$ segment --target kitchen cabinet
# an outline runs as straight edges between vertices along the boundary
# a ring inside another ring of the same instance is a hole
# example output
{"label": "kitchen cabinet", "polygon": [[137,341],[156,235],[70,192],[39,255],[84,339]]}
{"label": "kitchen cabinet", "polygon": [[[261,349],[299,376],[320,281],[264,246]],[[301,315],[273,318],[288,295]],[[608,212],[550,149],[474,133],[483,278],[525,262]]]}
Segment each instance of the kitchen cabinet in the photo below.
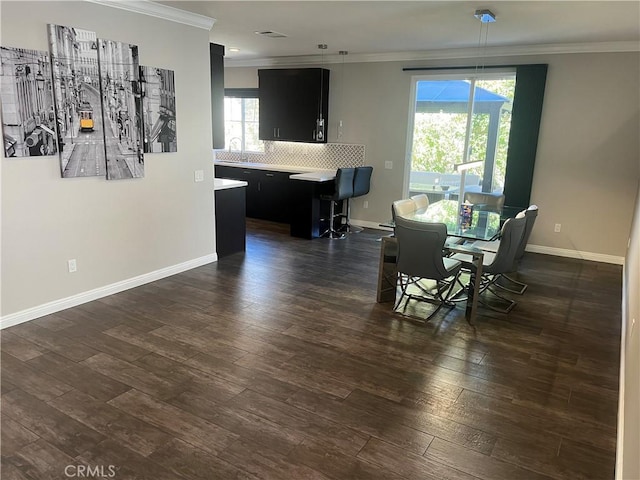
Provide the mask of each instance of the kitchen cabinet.
{"label": "kitchen cabinet", "polygon": [[246,203],[245,188],[242,184],[238,185],[232,180],[215,179],[214,183],[216,240],[216,253],[219,258],[238,252],[245,251],[246,245],[246,234],[245,209]]}
{"label": "kitchen cabinet", "polygon": [[292,204],[292,190],[289,179],[292,172],[284,172],[228,166],[215,165],[215,174],[216,178],[226,178],[248,182],[246,189],[246,215],[250,217],[284,223],[290,223]]}
{"label": "kitchen cabinet", "polygon": [[218,44],[210,43],[210,70],[212,117],[212,127],[213,149],[220,149],[225,147],[224,114],[224,61],[225,47]]}
{"label": "kitchen cabinet", "polygon": [[297,69],[264,69],[258,70],[259,82],[259,99],[260,103],[259,118],[259,139],[264,140],[272,140],[317,143],[326,143],[328,122],[329,70],[320,68],[299,68]]}

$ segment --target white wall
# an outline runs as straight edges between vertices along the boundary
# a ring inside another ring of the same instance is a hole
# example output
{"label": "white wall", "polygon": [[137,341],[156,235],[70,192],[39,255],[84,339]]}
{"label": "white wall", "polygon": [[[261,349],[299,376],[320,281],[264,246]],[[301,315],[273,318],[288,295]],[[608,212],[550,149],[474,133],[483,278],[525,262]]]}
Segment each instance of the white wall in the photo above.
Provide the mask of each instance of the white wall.
{"label": "white wall", "polygon": [[640,336],[638,332],[640,320],[640,189],[638,189],[635,207],[635,212],[624,269],[623,285],[624,289],[624,295],[622,307],[623,315],[623,321],[621,345],[620,402],[618,432],[618,443],[621,447],[617,451],[616,479],[621,480],[631,480],[640,478],[640,426]]}
{"label": "white wall", "polygon": [[[145,179],[108,181],[102,178],[61,179],[58,157],[2,158],[1,226],[2,230],[1,275],[3,320],[43,305],[187,262],[210,261],[215,258],[209,57],[209,31],[86,2],[1,2],[1,45],[48,51],[47,22],[96,31],[99,37],[138,45],[140,64],[175,70],[178,153],[145,154]],[[71,274],[67,272],[67,259],[77,258],[78,272]],[[195,169],[205,170],[205,182],[194,183]]]}
{"label": "white wall", "polygon": [[[585,257],[589,259],[622,263],[625,254],[637,181],[640,175],[640,146],[638,140],[640,125],[640,58],[637,52],[627,53],[572,54],[494,58],[487,64],[548,63],[549,66],[531,200],[541,208],[530,242],[542,251]],[[342,142],[365,144],[366,163],[375,166],[370,195],[352,201],[352,218],[374,224],[389,219],[391,202],[403,196],[403,186],[411,77],[412,73],[402,71],[403,67],[472,64],[470,60],[418,62],[350,63],[330,65],[331,73],[328,141],[337,142],[337,122],[341,119],[344,124]],[[225,68],[225,87],[257,87],[256,67]],[[384,170],[385,160],[394,161],[394,170]],[[562,223],[562,231],[554,234],[553,225]],[[363,200],[369,200],[369,209],[363,209]]]}

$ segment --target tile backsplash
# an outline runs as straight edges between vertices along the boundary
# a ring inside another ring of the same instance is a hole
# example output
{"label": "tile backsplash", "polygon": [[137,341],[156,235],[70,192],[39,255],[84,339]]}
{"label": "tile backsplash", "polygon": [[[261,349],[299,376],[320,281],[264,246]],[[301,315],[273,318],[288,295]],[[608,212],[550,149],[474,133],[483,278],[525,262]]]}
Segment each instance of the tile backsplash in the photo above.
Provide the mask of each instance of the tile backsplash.
{"label": "tile backsplash", "polygon": [[335,143],[319,144],[311,144],[292,142],[284,142],[264,141],[265,152],[244,152],[241,157],[241,152],[222,150],[214,150],[214,158],[218,160],[283,165],[292,165],[304,167],[323,169],[331,169],[343,167],[365,166],[365,145]]}

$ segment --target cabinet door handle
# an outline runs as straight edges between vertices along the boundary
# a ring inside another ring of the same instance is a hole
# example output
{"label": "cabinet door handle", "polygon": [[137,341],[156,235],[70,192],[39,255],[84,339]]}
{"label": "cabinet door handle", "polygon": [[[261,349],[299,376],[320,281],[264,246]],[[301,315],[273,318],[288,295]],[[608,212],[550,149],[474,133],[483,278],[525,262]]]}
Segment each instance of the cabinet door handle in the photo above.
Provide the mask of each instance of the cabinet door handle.
{"label": "cabinet door handle", "polygon": [[265,176],[270,177],[274,177],[274,174],[268,173],[266,173]]}
{"label": "cabinet door handle", "polygon": [[274,126],[273,131],[273,137],[276,138],[277,138],[276,128]]}
{"label": "cabinet door handle", "polygon": [[280,130],[278,126],[277,131],[277,138],[280,138]]}
{"label": "cabinet door handle", "polygon": [[243,171],[243,174],[248,174],[246,175],[253,173],[249,171]]}
{"label": "cabinet door handle", "polygon": [[261,191],[261,184],[259,181],[257,185],[257,190],[260,191]]}

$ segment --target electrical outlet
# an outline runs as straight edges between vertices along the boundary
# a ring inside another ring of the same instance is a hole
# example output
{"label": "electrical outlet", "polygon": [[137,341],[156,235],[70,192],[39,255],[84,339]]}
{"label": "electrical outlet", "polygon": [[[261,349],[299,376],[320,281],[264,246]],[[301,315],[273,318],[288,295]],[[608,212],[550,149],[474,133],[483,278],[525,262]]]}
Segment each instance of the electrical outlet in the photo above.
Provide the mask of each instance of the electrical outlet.
{"label": "electrical outlet", "polygon": [[561,224],[557,223],[554,227],[554,231],[555,233],[559,233],[561,230]]}
{"label": "electrical outlet", "polygon": [[393,162],[391,161],[385,161],[385,169],[392,169],[393,167]]}
{"label": "electrical outlet", "polygon": [[204,181],[204,171],[202,170],[198,170],[194,171],[194,181],[196,182],[200,182]]}
{"label": "electrical outlet", "polygon": [[76,259],[72,259],[68,260],[68,269],[69,273],[73,273],[77,271],[77,266]]}
{"label": "electrical outlet", "polygon": [[363,208],[367,209],[368,207],[369,209],[369,203],[366,199],[363,203]]}

